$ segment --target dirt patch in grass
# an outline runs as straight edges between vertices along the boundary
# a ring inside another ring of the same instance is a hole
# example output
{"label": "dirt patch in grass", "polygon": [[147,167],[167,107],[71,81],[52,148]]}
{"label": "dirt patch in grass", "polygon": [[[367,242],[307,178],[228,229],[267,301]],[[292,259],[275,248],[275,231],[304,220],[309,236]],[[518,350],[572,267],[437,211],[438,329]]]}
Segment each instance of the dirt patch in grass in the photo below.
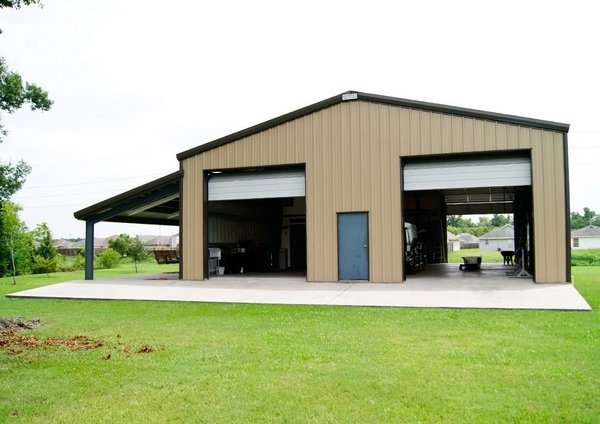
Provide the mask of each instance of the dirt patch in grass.
{"label": "dirt patch in grass", "polygon": [[[0,350],[4,350],[9,354],[19,354],[26,350],[32,350],[46,346],[55,347],[65,347],[72,350],[89,350],[104,347],[110,350],[118,350],[124,353],[131,351],[120,342],[115,346],[109,346],[105,340],[95,340],[83,335],[72,336],[67,338],[59,337],[50,337],[42,339],[34,335],[18,333],[23,329],[32,330],[44,324],[40,319],[29,320],[22,318],[4,318],[0,317]],[[151,353],[157,350],[144,343],[139,349],[134,349],[135,353]],[[110,352],[101,359],[111,359],[111,353]],[[120,338],[119,334],[116,338]]]}
{"label": "dirt patch in grass", "polygon": [[39,318],[29,320],[22,318],[4,318],[0,317],[0,333],[8,330],[12,330],[17,331],[21,329],[33,329],[43,325]]}
{"label": "dirt patch in grass", "polygon": [[85,336],[78,335],[67,338],[51,337],[41,340],[36,336],[28,334],[18,334],[20,330],[25,329],[32,330],[44,324],[38,319],[29,320],[22,318],[0,318],[0,349],[4,349],[11,354],[23,353],[23,349],[34,349],[43,346],[51,346],[56,347],[63,346],[73,350],[84,350],[95,349],[104,346],[105,342],[91,339]]}

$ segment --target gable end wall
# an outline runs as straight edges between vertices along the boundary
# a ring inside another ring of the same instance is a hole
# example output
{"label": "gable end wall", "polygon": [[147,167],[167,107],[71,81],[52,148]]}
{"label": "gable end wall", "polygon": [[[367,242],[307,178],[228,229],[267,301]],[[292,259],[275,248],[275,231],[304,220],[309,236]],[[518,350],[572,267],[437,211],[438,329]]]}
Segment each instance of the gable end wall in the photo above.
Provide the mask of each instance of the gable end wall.
{"label": "gable end wall", "polygon": [[183,178],[182,227],[185,232],[182,242],[184,279],[204,279],[204,249],[203,200],[204,174],[206,170],[299,164],[305,164],[306,173],[307,235],[307,281],[337,281],[337,212],[369,211],[370,282],[402,282],[401,176],[400,169],[401,157],[515,150],[530,150],[532,163],[537,282],[567,282],[565,259],[567,254],[565,201],[563,133],[439,113],[360,101],[350,101],[336,105],[182,160]]}

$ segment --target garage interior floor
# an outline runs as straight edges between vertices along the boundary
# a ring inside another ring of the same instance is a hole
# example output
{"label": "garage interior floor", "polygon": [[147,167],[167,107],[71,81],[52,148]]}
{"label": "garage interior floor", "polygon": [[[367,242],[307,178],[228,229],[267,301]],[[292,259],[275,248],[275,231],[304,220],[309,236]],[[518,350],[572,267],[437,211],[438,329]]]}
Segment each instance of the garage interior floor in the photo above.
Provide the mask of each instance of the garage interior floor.
{"label": "garage interior floor", "polygon": [[483,264],[480,270],[473,271],[459,270],[458,264],[429,264],[425,271],[409,276],[405,283],[331,282],[306,282],[305,274],[288,272],[261,274],[240,274],[216,276],[204,281],[179,280],[176,274],[163,274],[92,280],[82,280],[60,283],[7,295],[11,298],[35,298],[141,300],[234,303],[391,307],[514,309],[590,311],[591,307],[570,283],[558,284],[534,284],[531,278],[508,278],[505,273],[511,267],[494,264]]}

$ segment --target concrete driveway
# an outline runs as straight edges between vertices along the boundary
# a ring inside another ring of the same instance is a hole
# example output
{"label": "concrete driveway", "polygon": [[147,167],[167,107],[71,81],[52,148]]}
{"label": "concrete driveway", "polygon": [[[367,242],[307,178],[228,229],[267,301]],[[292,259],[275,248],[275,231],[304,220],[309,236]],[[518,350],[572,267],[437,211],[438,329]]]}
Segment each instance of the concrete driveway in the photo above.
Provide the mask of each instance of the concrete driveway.
{"label": "concrete driveway", "polygon": [[450,279],[423,273],[402,283],[370,283],[362,282],[312,283],[306,282],[305,277],[282,274],[264,274],[253,276],[249,274],[219,276],[203,281],[179,280],[176,274],[162,274],[87,281],[83,280],[61,283],[16,293],[6,296],[13,298],[107,299],[116,300],[147,300],[234,303],[316,305],[335,305],[389,307],[473,308],[496,309],[528,309],[590,311],[591,307],[570,283],[560,284],[534,284],[531,279],[512,279],[500,274],[483,278],[482,274],[464,273]]}

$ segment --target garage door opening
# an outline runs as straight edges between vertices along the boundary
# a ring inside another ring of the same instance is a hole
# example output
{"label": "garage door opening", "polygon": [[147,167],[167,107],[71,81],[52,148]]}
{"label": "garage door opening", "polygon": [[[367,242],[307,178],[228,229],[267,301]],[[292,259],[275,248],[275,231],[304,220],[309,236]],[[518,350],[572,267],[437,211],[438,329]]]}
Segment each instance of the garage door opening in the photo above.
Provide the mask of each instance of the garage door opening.
{"label": "garage door opening", "polygon": [[207,229],[207,243],[209,248],[208,269],[209,277],[219,274],[238,274],[284,272],[306,273],[306,220],[305,179],[304,168],[255,169],[212,171],[208,176]]}
{"label": "garage door opening", "polygon": [[[507,155],[482,155],[425,159],[404,159],[403,164],[403,202],[405,278],[427,271],[427,265],[448,263],[448,251],[457,245],[449,242],[447,217],[457,215],[512,214],[514,222],[513,239],[513,260],[523,252],[526,259],[523,263],[527,272],[533,274],[535,251],[533,244],[533,223],[531,181],[531,163],[528,153],[516,152]],[[481,254],[475,254],[465,262],[473,261],[476,265],[468,269],[492,266],[476,258]],[[499,261],[504,265],[503,254],[509,255],[508,246],[498,244],[497,248]],[[513,268],[509,266],[502,271],[513,272]]]}

